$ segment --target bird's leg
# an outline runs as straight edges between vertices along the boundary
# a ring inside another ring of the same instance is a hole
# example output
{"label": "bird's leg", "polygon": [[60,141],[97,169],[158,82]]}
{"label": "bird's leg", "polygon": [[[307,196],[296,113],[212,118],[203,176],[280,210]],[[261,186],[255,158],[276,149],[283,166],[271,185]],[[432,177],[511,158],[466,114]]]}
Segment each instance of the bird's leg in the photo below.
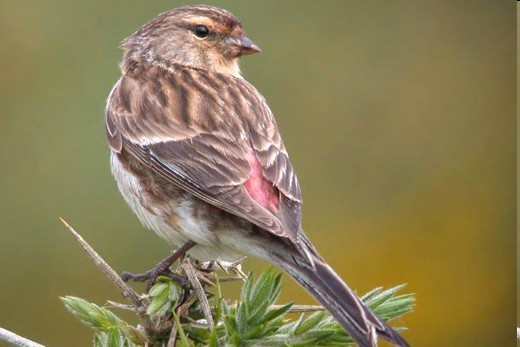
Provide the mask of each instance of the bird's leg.
{"label": "bird's leg", "polygon": [[196,244],[196,243],[190,240],[177,249],[147,272],[140,274],[136,274],[124,271],[121,275],[122,280],[126,282],[130,280],[138,282],[143,282],[148,281],[148,284],[147,291],[155,284],[157,277],[162,276],[168,277],[180,284],[183,289],[189,288],[189,281],[183,277],[175,274],[170,270],[170,266]]}

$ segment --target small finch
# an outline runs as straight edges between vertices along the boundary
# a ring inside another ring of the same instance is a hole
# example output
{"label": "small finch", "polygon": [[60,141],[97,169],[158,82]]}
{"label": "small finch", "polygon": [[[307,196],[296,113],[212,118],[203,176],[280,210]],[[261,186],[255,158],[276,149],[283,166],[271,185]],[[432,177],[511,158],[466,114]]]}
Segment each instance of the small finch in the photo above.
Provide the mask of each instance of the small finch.
{"label": "small finch", "polygon": [[303,232],[301,224],[301,194],[299,184],[272,113],[262,95],[241,76],[238,61],[241,56],[260,52],[260,48],[246,36],[239,21],[227,10],[206,6],[185,6],[161,14],[140,28],[123,42],[122,76],[109,95],[106,111],[106,137],[111,150],[111,169],[123,197],[143,224],[179,249],[147,273],[140,275],[125,274],[124,279],[153,280],[160,274],[170,274],[169,267],[178,256],[184,253],[201,260],[235,260],[245,254],[258,257],[276,265],[285,271],[326,307],[356,342],[363,347],[377,346],[378,335],[397,346],[409,346],[404,339],[366,307],[325,261]]}

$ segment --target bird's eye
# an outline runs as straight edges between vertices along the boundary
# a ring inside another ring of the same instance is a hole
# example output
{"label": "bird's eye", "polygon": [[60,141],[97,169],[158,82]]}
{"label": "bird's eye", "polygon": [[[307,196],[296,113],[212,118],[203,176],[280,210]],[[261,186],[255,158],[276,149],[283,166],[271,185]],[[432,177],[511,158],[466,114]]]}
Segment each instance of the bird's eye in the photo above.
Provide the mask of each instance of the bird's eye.
{"label": "bird's eye", "polygon": [[209,31],[207,27],[203,25],[199,25],[195,27],[194,30],[195,35],[200,38],[204,38],[208,36],[209,32]]}

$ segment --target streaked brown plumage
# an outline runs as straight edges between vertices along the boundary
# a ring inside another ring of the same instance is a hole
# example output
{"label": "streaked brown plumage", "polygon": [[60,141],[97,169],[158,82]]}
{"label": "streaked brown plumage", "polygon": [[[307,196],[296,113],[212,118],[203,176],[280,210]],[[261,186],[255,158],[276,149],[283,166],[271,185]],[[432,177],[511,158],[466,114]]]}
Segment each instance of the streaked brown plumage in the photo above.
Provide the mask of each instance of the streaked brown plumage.
{"label": "streaked brown plumage", "polygon": [[301,197],[300,188],[273,116],[262,95],[239,75],[238,58],[243,55],[258,52],[259,48],[245,36],[239,21],[227,11],[207,6],[186,6],[162,14],[143,26],[123,43],[124,55],[121,67],[123,75],[110,94],[106,114],[106,128],[107,140],[112,151],[111,158],[112,170],[122,195],[145,225],[173,244],[180,245],[192,240],[196,245],[188,252],[196,258],[230,260],[244,253],[259,257],[280,266],[328,308],[360,346],[376,346],[378,335],[400,346],[407,346],[406,341],[365,307],[319,255],[301,229]]}

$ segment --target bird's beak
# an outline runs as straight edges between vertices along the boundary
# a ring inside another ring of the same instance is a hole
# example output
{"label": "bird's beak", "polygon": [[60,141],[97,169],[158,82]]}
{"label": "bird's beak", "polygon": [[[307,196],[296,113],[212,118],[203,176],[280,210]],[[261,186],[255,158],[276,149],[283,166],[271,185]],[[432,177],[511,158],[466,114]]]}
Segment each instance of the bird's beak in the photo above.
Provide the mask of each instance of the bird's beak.
{"label": "bird's beak", "polygon": [[242,33],[238,36],[230,37],[226,40],[228,45],[232,48],[231,52],[232,56],[237,56],[248,55],[256,53],[261,52],[261,49],[253,41],[248,38],[245,34]]}
{"label": "bird's beak", "polygon": [[261,52],[261,48],[257,45],[245,35],[242,35],[239,39],[239,48],[241,52],[242,55],[248,55]]}

